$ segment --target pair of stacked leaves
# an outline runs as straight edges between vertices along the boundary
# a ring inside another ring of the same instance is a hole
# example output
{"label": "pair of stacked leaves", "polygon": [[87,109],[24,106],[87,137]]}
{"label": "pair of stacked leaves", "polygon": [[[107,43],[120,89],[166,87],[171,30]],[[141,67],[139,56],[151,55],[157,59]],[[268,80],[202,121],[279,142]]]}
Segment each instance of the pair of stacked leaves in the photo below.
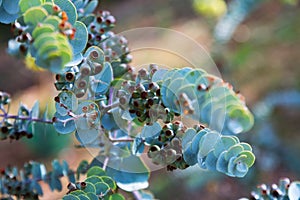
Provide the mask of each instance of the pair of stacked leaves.
{"label": "pair of stacked leaves", "polygon": [[16,19],[17,19],[19,11],[19,7],[17,6],[19,2],[19,0],[0,0],[0,23],[3,23],[8,24],[12,22]]}
{"label": "pair of stacked leaves", "polygon": [[210,170],[214,171],[218,171],[232,177],[244,177],[248,171],[249,168],[254,164],[255,158],[250,145],[246,143],[240,142],[236,136],[224,136],[215,131],[205,128],[197,132],[194,128],[188,128],[182,138],[183,157],[187,164],[192,165],[198,163],[201,168]]}
{"label": "pair of stacked leaves", "polygon": [[31,161],[31,162],[25,164],[23,169],[19,171],[16,167],[11,168],[9,167],[4,170],[0,176],[0,190],[2,194],[7,194],[14,195],[20,197],[34,199],[38,199],[38,195],[39,196],[43,195],[43,192],[39,182],[43,181],[48,184],[51,190],[55,190],[62,191],[62,186],[60,178],[64,176],[68,177],[69,181],[75,183],[75,176],[73,171],[69,169],[69,167],[66,161],[63,161],[61,165],[57,160],[53,160],[52,165],[53,171],[47,172],[44,164],[40,163]]}
{"label": "pair of stacked leaves", "polygon": [[253,116],[246,106],[242,97],[233,91],[232,86],[215,76],[211,75],[200,69],[183,68],[179,69],[168,70],[162,69],[155,72],[152,78],[152,82],[158,82],[161,86],[161,97],[164,104],[167,107],[172,111],[192,118],[202,123],[207,123],[209,127],[222,133],[223,134],[237,134],[250,130],[254,122]]}
{"label": "pair of stacked leaves", "polygon": [[100,199],[111,200],[125,200],[125,199],[121,194],[115,193],[117,187],[115,182],[111,177],[107,176],[105,171],[101,168],[97,166],[94,166],[87,171],[87,177],[85,181],[77,184],[75,186],[76,188],[72,190],[68,194],[63,197],[63,200],[96,200]]}
{"label": "pair of stacked leaves", "polygon": [[[92,143],[99,135],[100,116],[100,112],[97,104],[92,101],[82,101],[78,103],[77,99],[73,92],[69,91],[63,91],[58,95],[57,100],[55,105],[56,107],[56,112],[54,116],[54,126],[57,132],[61,134],[68,134],[76,130],[76,135],[78,140],[83,144]],[[70,114],[72,111],[72,115]]]}
{"label": "pair of stacked leaves", "polygon": [[[33,57],[37,66],[51,71],[55,73],[61,73],[63,70],[66,64],[73,60],[73,56],[76,58],[80,57],[82,51],[84,50],[87,43],[87,30],[85,25],[81,22],[77,20],[77,12],[75,7],[70,0],[48,0],[44,1],[40,0],[21,0],[19,4],[21,16],[18,20],[18,23],[22,26],[26,28],[26,32],[30,34],[31,40],[27,42],[28,48],[27,56]],[[9,52],[17,52],[13,49],[20,48],[21,43],[16,40],[9,43]]]}

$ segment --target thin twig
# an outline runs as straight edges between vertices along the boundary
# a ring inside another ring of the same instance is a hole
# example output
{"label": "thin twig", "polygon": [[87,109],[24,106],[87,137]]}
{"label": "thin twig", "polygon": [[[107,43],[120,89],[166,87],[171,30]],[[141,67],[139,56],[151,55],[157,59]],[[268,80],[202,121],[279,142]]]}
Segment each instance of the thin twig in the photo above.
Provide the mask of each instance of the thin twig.
{"label": "thin twig", "polygon": [[118,138],[120,139],[116,138],[109,138],[109,141],[114,142],[112,143],[119,142],[132,142],[135,140],[132,138]]}
{"label": "thin twig", "polygon": [[103,167],[102,167],[104,171],[105,171],[109,161],[109,157],[106,157],[103,164]]}
{"label": "thin twig", "polygon": [[103,110],[101,111],[104,113],[106,113],[112,109],[117,107],[121,104],[119,102],[115,102],[115,103],[108,105],[103,106]]}

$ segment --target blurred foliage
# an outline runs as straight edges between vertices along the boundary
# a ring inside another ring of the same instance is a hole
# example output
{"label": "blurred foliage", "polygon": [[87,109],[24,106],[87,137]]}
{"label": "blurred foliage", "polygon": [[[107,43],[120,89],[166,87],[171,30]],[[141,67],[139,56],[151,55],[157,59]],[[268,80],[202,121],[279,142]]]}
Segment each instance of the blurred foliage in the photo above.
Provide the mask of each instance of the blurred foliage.
{"label": "blurred foliage", "polygon": [[227,8],[226,2],[223,0],[194,0],[193,3],[193,5],[196,11],[199,12],[199,13],[209,17],[219,17],[222,15],[226,12]]}

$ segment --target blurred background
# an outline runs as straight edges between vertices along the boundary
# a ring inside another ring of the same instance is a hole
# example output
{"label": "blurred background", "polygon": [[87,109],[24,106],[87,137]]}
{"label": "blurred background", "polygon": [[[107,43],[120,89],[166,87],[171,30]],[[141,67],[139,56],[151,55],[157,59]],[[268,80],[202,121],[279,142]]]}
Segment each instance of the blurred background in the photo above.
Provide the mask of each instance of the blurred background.
{"label": "blurred background", "polygon": [[[296,0],[178,0],[129,0],[125,1],[121,0],[107,1],[102,0],[97,10],[108,10],[117,18],[117,27],[113,30],[117,33],[133,28],[148,27],[160,27],[172,29],[183,33],[198,42],[212,57],[225,81],[232,83],[236,91],[240,91],[245,97],[248,105],[255,115],[255,126],[249,133],[240,135],[240,139],[253,145],[257,159],[255,164],[245,178],[240,179],[227,177],[216,173],[204,172],[196,167],[181,171],[168,172],[164,169],[153,172],[150,179],[150,189],[157,199],[204,199],[208,200],[225,199],[236,199],[249,196],[250,192],[259,183],[276,183],[282,177],[288,177],[292,180],[300,180],[300,59],[300,3]],[[34,72],[27,69],[23,62],[6,54],[7,40],[12,37],[9,25],[0,25],[0,91],[6,91],[12,95],[14,105],[12,111],[21,102],[31,107],[35,100],[40,100],[42,109],[48,104],[51,110],[53,98],[57,93],[53,85],[54,77],[48,72]],[[59,136],[52,130],[48,130],[30,140],[24,139],[20,141],[1,141],[0,150],[0,168],[4,167],[9,164],[21,167],[27,160],[33,160],[50,163],[53,158],[66,159],[74,169],[82,159],[93,160],[90,155],[85,149],[75,149],[73,135]],[[180,62],[161,54],[159,58],[163,60],[169,60],[168,64],[177,67],[182,67]],[[59,199],[59,193],[46,193],[42,199]],[[149,39],[155,42],[157,38],[153,37]]]}

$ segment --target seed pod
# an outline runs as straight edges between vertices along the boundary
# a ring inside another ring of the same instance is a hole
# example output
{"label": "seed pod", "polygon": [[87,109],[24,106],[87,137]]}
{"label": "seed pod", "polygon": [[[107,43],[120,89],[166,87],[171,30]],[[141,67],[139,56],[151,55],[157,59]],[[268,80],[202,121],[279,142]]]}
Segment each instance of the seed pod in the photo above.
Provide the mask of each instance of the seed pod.
{"label": "seed pod", "polygon": [[276,184],[272,184],[270,193],[271,193],[272,196],[278,198],[283,195],[282,191],[280,190]]}
{"label": "seed pod", "polygon": [[129,99],[125,96],[121,96],[123,97],[120,97],[119,101],[121,105],[127,105],[129,103]]}
{"label": "seed pod", "polygon": [[160,147],[158,145],[154,145],[150,147],[149,151],[151,152],[160,151]]}
{"label": "seed pod", "polygon": [[138,74],[142,79],[147,77],[148,75],[148,73],[146,69],[143,68],[139,70],[138,73]]}
{"label": "seed pod", "polygon": [[181,147],[181,143],[180,139],[175,137],[176,138],[172,139],[171,144],[172,146],[177,147]]}
{"label": "seed pod", "polygon": [[96,51],[92,51],[92,53],[91,51],[89,55],[90,59],[95,60],[99,57],[99,53]]}
{"label": "seed pod", "polygon": [[103,66],[102,65],[98,63],[94,63],[94,73],[97,74],[101,72],[103,68]]}
{"label": "seed pod", "polygon": [[87,87],[87,82],[85,80],[81,79],[82,80],[78,80],[76,84],[79,89],[83,89]]}
{"label": "seed pod", "polygon": [[170,139],[171,138],[175,135],[173,131],[174,130],[169,130],[171,129],[167,130],[166,129],[165,134],[166,138]]}
{"label": "seed pod", "polygon": [[81,76],[84,77],[90,75],[91,70],[89,65],[87,64],[85,64],[81,66],[80,69]]}
{"label": "seed pod", "polygon": [[65,79],[69,82],[73,82],[75,78],[75,76],[73,72],[67,72],[65,75]]}
{"label": "seed pod", "polygon": [[139,92],[135,90],[132,94],[132,98],[135,99],[136,99],[141,97],[141,93],[139,93]]}
{"label": "seed pod", "polygon": [[157,83],[153,82],[152,82],[150,83],[149,84],[149,88],[152,92],[156,92],[159,88],[159,85]]}

